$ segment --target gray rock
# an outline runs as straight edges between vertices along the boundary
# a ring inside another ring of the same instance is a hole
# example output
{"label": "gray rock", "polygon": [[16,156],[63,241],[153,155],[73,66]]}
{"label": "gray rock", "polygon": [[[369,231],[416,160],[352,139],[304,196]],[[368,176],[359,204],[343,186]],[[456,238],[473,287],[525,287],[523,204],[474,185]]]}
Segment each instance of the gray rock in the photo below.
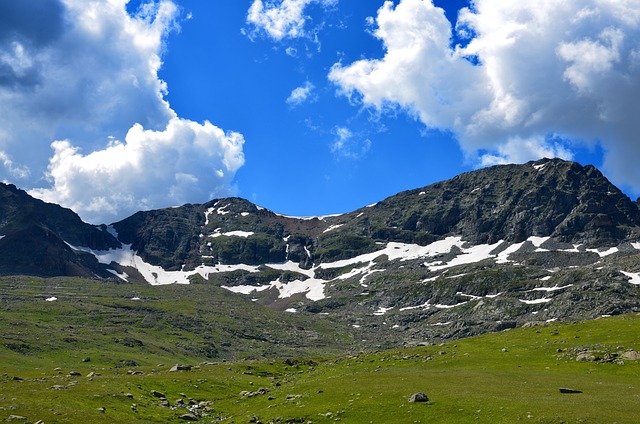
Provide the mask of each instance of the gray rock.
{"label": "gray rock", "polygon": [[585,352],[580,352],[576,357],[576,361],[581,362],[592,362],[597,360],[597,357],[595,353],[591,351],[583,351]]}
{"label": "gray rock", "polygon": [[155,390],[151,390],[150,393],[152,396],[160,398],[166,398],[165,394],[159,391]]}
{"label": "gray rock", "polygon": [[421,392],[417,392],[419,393],[412,394],[409,399],[409,401],[410,403],[427,402],[429,401],[428,396]]}
{"label": "gray rock", "polygon": [[632,350],[631,350],[624,352],[621,357],[626,360],[631,360],[635,361],[640,360],[640,353],[636,351]]}
{"label": "gray rock", "polygon": [[198,421],[198,417],[194,414],[190,413],[188,413],[180,416],[179,418],[186,421]]}
{"label": "gray rock", "polygon": [[169,370],[170,372],[185,371],[189,371],[193,368],[192,367],[191,365],[184,365],[176,364]]}

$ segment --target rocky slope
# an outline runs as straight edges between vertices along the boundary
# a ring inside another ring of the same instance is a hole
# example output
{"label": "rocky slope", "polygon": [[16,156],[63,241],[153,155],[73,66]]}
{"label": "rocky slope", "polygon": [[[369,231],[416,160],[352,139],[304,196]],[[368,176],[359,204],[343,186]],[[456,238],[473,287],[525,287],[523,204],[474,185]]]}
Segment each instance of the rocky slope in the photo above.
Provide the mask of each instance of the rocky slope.
{"label": "rocky slope", "polygon": [[84,223],[74,212],[56,205],[43,202],[30,196],[25,192],[12,185],[0,184],[0,274],[32,274],[44,276],[55,276],[64,275],[93,277],[97,275],[104,277],[111,275],[102,268],[93,256],[73,249],[68,244],[86,246],[95,249],[119,248],[121,244],[106,230],[106,226],[98,227]]}
{"label": "rocky slope", "polygon": [[[13,245],[17,267],[6,260],[0,271],[52,275],[80,275],[84,273],[152,284],[188,283],[217,285],[273,309],[300,314],[321,314],[357,332],[362,339],[381,346],[446,339],[546,321],[592,318],[640,309],[640,208],[593,167],[560,160],[545,159],[527,164],[498,166],[462,174],[452,179],[402,193],[350,213],[331,217],[297,218],[279,215],[239,198],[216,199],[208,203],[139,213],[110,226],[95,227],[83,223],[71,211],[30,199],[16,188],[4,187],[0,248]],[[39,259],[27,253],[37,243]],[[54,264],[48,264],[49,252],[55,252]],[[19,231],[34,231],[29,238]]]}

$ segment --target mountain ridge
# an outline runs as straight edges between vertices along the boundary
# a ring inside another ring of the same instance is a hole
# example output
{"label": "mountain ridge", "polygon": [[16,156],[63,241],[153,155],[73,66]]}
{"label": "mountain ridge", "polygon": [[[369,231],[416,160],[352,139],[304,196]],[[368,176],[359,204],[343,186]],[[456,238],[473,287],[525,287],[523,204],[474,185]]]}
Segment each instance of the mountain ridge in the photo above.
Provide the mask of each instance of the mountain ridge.
{"label": "mountain ridge", "polygon": [[[249,308],[252,302],[288,313],[320,314],[360,332],[363,339],[376,340],[379,345],[415,344],[425,340],[454,338],[543,321],[589,318],[640,310],[640,212],[637,205],[593,167],[556,159],[544,159],[519,165],[501,165],[461,174],[451,179],[400,193],[346,214],[307,218],[283,216],[236,197],[138,213],[110,225],[92,226],[81,222],[72,211],[29,198],[3,186],[10,204],[23,200],[29,210],[48,211],[36,224],[42,231],[27,239],[26,248],[16,248],[23,240],[9,229],[18,228],[21,215],[6,213],[1,229],[0,250],[12,248],[30,260],[17,270],[45,276],[74,275],[113,279],[130,284],[212,284],[245,298]],[[44,238],[46,250],[37,260],[27,252]],[[10,275],[12,263],[0,255],[0,271]],[[38,269],[40,258],[55,258],[47,262]]]}

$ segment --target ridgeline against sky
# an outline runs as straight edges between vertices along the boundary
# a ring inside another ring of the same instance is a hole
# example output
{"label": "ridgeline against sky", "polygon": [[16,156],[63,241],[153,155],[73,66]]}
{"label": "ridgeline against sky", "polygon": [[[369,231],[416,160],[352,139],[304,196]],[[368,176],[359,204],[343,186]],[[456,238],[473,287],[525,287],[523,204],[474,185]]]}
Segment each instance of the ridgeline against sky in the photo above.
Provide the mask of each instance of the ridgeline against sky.
{"label": "ridgeline against sky", "polygon": [[597,165],[616,184],[635,197],[640,191],[638,100],[640,96],[640,0],[555,0],[542,2],[413,0],[353,2],[334,0],[297,0],[204,2],[197,0],[45,0],[37,2],[1,2],[0,10],[0,178],[27,189],[35,196],[70,207],[91,223],[112,222],[140,210],[208,200],[234,194],[288,215],[316,215],[353,210],[402,190],[425,185],[476,167],[557,156]]}

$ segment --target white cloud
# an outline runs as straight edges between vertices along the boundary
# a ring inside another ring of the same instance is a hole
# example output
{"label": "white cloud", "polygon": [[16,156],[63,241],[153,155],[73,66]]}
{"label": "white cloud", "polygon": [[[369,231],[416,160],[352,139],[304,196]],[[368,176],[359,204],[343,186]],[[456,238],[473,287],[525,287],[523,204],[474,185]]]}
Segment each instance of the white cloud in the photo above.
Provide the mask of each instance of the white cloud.
{"label": "white cloud", "polygon": [[313,3],[318,3],[325,7],[334,6],[338,0],[282,0],[270,1],[254,0],[248,11],[247,18],[247,22],[253,25],[260,31],[262,31],[274,40],[278,41],[288,38],[297,38],[309,36],[304,27],[309,18],[304,12],[307,7]]}
{"label": "white cloud", "polygon": [[372,142],[368,139],[362,139],[353,134],[351,130],[345,127],[336,127],[334,131],[336,138],[330,146],[331,152],[339,159],[360,159],[366,155],[370,149]]}
{"label": "white cloud", "polygon": [[553,158],[557,157],[567,160],[573,160],[573,153],[562,143],[558,141],[549,140],[542,137],[536,137],[528,139],[523,139],[515,137],[500,145],[495,153],[483,154],[479,157],[481,166],[489,166],[501,164],[518,163],[522,163],[534,158]]}
{"label": "white cloud", "polygon": [[[329,76],[344,94],[360,100],[365,105],[384,110],[387,105],[401,106],[429,127],[452,131],[468,159],[485,164],[506,160],[524,160],[536,158],[541,154],[571,157],[571,143],[559,143],[548,135],[558,135],[562,139],[585,143],[601,143],[605,152],[605,172],[614,182],[628,185],[640,193],[640,167],[635,163],[640,151],[637,138],[640,128],[637,112],[640,95],[640,12],[637,0],[546,0],[538,2],[513,2],[494,0],[475,0],[473,10],[464,9],[460,12],[456,28],[452,28],[441,9],[434,6],[431,0],[402,0],[397,5],[387,0],[378,12],[374,34],[385,46],[385,57],[360,60],[349,64],[335,63]],[[471,37],[466,45],[450,48],[453,30],[461,37]]]}
{"label": "white cloud", "polygon": [[315,87],[310,81],[306,81],[303,85],[294,89],[289,96],[286,101],[289,105],[293,106],[297,106],[308,101],[313,101],[315,98],[313,91]]}
{"label": "white cloud", "polygon": [[67,205],[91,222],[104,222],[105,217],[114,219],[132,214],[138,210],[151,208],[158,205],[181,204],[188,202],[204,202],[213,198],[231,194],[230,188],[234,174],[244,163],[242,148],[244,140],[239,133],[226,133],[207,121],[202,125],[188,120],[173,118],[163,131],[145,130],[138,123],[129,130],[124,143],[113,139],[106,148],[84,155],[67,140],[51,143],[54,153],[49,166],[49,177],[53,183],[53,188],[32,190],[31,194],[48,201]]}
{"label": "white cloud", "polygon": [[[133,15],[127,12],[127,0],[43,0],[35,7],[32,2],[0,2],[0,153],[0,178],[11,181],[25,188],[38,187],[30,192],[75,209],[83,218],[98,222],[123,218],[135,207],[164,207],[187,201],[208,200],[204,194],[231,192],[233,174],[242,163],[242,136],[235,134],[228,135],[206,122],[201,125],[178,117],[165,99],[167,84],[158,76],[167,34],[179,30],[180,10],[172,0],[148,0]],[[145,138],[158,138],[159,145],[154,148],[141,141]],[[108,139],[127,140],[125,144],[114,142],[105,148]],[[54,153],[52,158],[50,146],[53,140],[67,140],[53,143]],[[169,191],[169,198],[160,196],[161,190]],[[193,161],[195,169],[185,164]],[[144,154],[159,156],[145,158]]]}

